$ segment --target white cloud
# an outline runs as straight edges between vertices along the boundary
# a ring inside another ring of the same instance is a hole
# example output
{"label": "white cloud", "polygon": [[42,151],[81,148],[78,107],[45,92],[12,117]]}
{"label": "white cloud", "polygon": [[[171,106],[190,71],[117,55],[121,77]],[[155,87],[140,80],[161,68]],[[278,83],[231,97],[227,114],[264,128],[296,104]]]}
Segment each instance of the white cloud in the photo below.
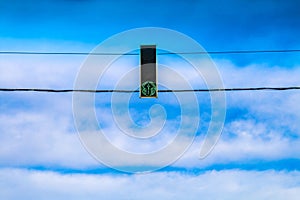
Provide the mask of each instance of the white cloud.
{"label": "white cloud", "polygon": [[172,172],[167,172],[133,175],[118,175],[70,174],[61,174],[49,171],[41,171],[17,169],[8,169],[0,169],[0,198],[5,199],[108,199],[190,199],[228,199],[232,200],[237,199],[298,199],[300,192],[300,173],[297,171],[290,172],[280,171],[243,171],[237,170],[211,171],[207,171],[197,175]]}
{"label": "white cloud", "polygon": [[42,113],[20,112],[13,116],[0,115],[1,123],[1,136],[0,134],[1,141],[0,154],[1,160],[0,162],[2,166],[31,166],[64,167],[79,168],[83,166],[88,166],[98,164],[96,161],[94,161],[84,149],[78,138],[77,134],[69,127],[70,123],[70,119],[65,116],[58,116],[51,113]]}
{"label": "white cloud", "polygon": [[214,60],[223,78],[224,84],[227,87],[258,87],[265,86],[274,87],[279,86],[277,87],[284,86],[295,86],[300,85],[299,75],[300,73],[300,69],[298,65],[293,68],[287,68],[283,66],[270,66],[267,64],[250,64],[246,66],[242,67],[235,66],[233,63],[228,60]]}
{"label": "white cloud", "polygon": [[174,166],[187,167],[207,167],[222,164],[228,165],[237,163],[242,164],[252,163],[254,161],[260,160],[261,164],[264,162],[278,161],[286,159],[300,159],[300,143],[299,139],[285,137],[283,132],[271,129],[264,123],[257,123],[253,121],[243,120],[239,121],[235,121],[226,125],[222,135],[219,141],[211,153],[204,159],[198,159],[203,138],[198,136],[192,146],[184,156],[174,164]]}
{"label": "white cloud", "polygon": [[[40,166],[64,168],[79,169],[93,168],[103,166],[94,160],[86,151],[83,147],[73,127],[72,117],[70,111],[65,111],[59,107],[54,110],[44,109],[37,112],[22,111],[12,115],[3,113],[0,117],[1,131],[1,136],[0,158],[2,166]],[[283,130],[270,129],[269,124],[252,120],[239,120],[226,124],[223,134],[211,154],[203,160],[199,160],[200,147],[203,141],[203,136],[197,137],[193,145],[173,166],[192,168],[213,166],[217,164],[229,164],[237,162],[245,162],[259,159],[267,162],[277,160],[294,158],[298,159],[300,155],[296,152],[300,152],[300,143],[299,139],[285,137]],[[122,136],[122,134],[116,126],[108,126],[103,129],[112,143],[122,149],[133,152],[149,152],[158,150],[169,143],[174,136],[174,130],[171,128],[165,130],[164,134],[159,135],[159,139],[144,140],[140,141],[132,139],[128,140],[128,137]],[[151,164],[160,165],[165,155],[161,155]],[[122,160],[119,154],[107,153],[116,160]]]}
{"label": "white cloud", "polygon": [[76,74],[79,68],[84,57],[69,56],[62,59],[62,55],[26,55],[28,56],[20,55],[9,55],[5,57],[1,54],[0,71],[0,83],[1,87],[16,88],[73,88],[73,81],[75,80]]}
{"label": "white cloud", "polygon": [[[27,88],[25,87],[34,88],[72,88],[78,70],[86,57],[87,56],[65,55],[29,55],[7,54],[0,54],[0,87],[14,87]],[[40,52],[88,52],[92,49],[92,45],[68,41],[55,41],[39,39],[40,40],[24,40],[1,38],[0,40],[2,45],[3,51],[17,51]]]}

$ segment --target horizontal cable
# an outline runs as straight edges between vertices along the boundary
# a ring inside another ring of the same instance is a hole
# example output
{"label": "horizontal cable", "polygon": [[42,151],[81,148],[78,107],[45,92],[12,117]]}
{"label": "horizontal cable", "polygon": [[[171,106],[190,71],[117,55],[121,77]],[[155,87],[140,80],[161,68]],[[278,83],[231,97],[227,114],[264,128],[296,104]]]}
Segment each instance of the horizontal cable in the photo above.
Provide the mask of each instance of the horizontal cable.
{"label": "horizontal cable", "polygon": [[[300,49],[283,49],[279,50],[242,50],[222,51],[210,51],[180,52],[158,52],[157,55],[164,55],[185,54],[241,54],[262,53],[285,53],[300,52]],[[96,53],[82,52],[46,52],[26,51],[0,51],[0,54],[9,54],[14,55],[12,54],[27,55],[96,55],[100,56],[119,55],[141,55],[138,53],[123,53],[103,52]]]}
{"label": "horizontal cable", "polygon": [[0,51],[0,54],[11,54],[28,55],[97,55],[101,56],[118,55],[139,55],[139,53],[114,53],[110,52],[98,53],[78,52],[34,52],[16,51]]}
{"label": "horizontal cable", "polygon": [[173,52],[166,52],[158,53],[158,55],[175,54],[242,54],[259,53],[283,53],[296,52],[300,52],[300,49],[292,49],[288,50],[241,50],[223,51],[218,51],[196,52]]}
{"label": "horizontal cable", "polygon": [[[78,89],[48,89],[28,88],[0,88],[0,91],[7,92],[42,92],[59,93],[76,92],[97,93],[132,93],[139,92],[139,90],[98,90]],[[259,87],[239,88],[222,88],[202,89],[189,89],[167,90],[169,89],[163,90],[158,90],[158,92],[166,93],[173,92],[212,92],[233,91],[246,91],[273,90],[277,91],[290,90],[299,90],[300,86],[295,86],[293,87]]]}

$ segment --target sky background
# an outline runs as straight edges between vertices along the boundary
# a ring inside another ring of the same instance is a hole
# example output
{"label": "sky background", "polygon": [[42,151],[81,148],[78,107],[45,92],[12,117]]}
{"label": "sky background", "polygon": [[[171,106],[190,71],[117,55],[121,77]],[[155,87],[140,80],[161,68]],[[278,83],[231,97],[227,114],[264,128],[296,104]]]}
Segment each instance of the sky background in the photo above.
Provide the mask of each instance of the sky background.
{"label": "sky background", "polygon": [[[289,91],[246,91],[226,93],[227,112],[223,131],[219,141],[209,156],[199,161],[199,149],[210,119],[210,99],[207,93],[197,94],[200,110],[201,121],[195,141],[188,151],[176,162],[170,166],[155,172],[142,174],[130,174],[119,172],[99,163],[85,150],[78,137],[73,118],[71,93],[50,93],[0,92],[0,199],[63,199],[67,198],[78,199],[151,199],[156,198],[169,199],[297,199],[300,194],[300,104],[300,93],[296,90]],[[192,1],[144,1],[48,0],[42,1],[0,0],[0,51],[84,52],[89,52],[104,40],[113,35],[132,28],[149,27],[160,27],[172,29],[183,33],[194,39],[208,51],[288,49],[300,49],[300,2],[295,0],[230,1]],[[300,53],[264,53],[262,54],[224,54],[211,56],[220,72],[225,87],[300,86]],[[86,56],[54,55],[14,55],[0,54],[0,88],[40,88],[71,89]],[[162,94],[159,99],[169,112],[165,129],[160,140],[149,141],[144,149],[139,149],[137,144],[124,141],[115,127],[110,113],[109,94],[96,94],[96,113],[112,142],[130,150],[143,151],[155,150],[168,142],[179,122],[180,107],[171,94]],[[106,79],[112,81],[102,84],[107,88],[114,87],[119,76],[138,65],[138,56],[120,58],[106,75]],[[203,86],[201,80],[177,58],[158,56],[160,60],[166,59],[167,64],[190,81],[193,87]],[[142,125],[149,123],[148,106],[156,101],[148,101],[145,107],[141,106],[138,94],[134,94],[131,101],[130,110],[133,120]]]}

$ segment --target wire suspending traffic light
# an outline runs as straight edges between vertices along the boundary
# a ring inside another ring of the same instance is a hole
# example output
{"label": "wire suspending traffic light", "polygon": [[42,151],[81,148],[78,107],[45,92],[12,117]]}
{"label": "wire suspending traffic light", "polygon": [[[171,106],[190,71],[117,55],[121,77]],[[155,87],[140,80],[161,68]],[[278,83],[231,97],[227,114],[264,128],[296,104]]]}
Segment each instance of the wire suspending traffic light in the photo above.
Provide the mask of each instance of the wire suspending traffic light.
{"label": "wire suspending traffic light", "polygon": [[[189,89],[185,90],[185,89],[177,90],[165,89],[159,90],[157,91],[163,93],[176,92],[225,92],[246,91],[260,91],[265,90],[274,91],[295,90],[300,90],[300,86],[295,86],[291,87],[255,87],[235,88],[222,88],[202,89]],[[139,90],[113,90],[115,89],[109,90],[104,89],[102,90],[78,89],[51,89],[31,88],[0,88],[0,91],[5,92],[39,92],[60,93],[78,92],[95,93],[132,93],[139,92]]]}
{"label": "wire suspending traffic light", "polygon": [[[138,90],[121,90],[111,89],[105,90],[75,89],[53,89],[31,88],[0,88],[0,92],[38,92],[61,93],[76,92],[99,93],[130,93],[141,92]],[[157,90],[157,92],[167,93],[170,92],[224,92],[247,91],[260,91],[265,90],[274,91],[295,90],[299,90],[300,86],[291,86],[289,87],[256,87],[234,88],[223,88],[201,89],[186,89],[188,90],[183,89],[179,90],[175,89],[173,90],[169,89],[161,90]],[[185,52],[158,52],[157,55],[188,54],[242,54],[265,53],[299,53],[300,49],[274,49],[272,50],[241,50],[219,51]],[[140,53],[124,53],[102,52],[97,53],[81,52],[51,52],[29,51],[0,51],[0,55],[61,55],[94,55],[98,56],[121,55],[140,55]]]}
{"label": "wire suspending traffic light", "polygon": [[[271,50],[238,50],[218,51],[204,51],[176,52],[158,52],[157,55],[161,55],[188,54],[246,54],[267,53],[295,53],[300,52],[300,49],[275,49]],[[100,56],[119,55],[141,55],[138,53],[128,53],[108,52],[100,52],[96,53],[82,52],[50,52],[30,51],[0,51],[0,54],[7,55],[96,55]]]}

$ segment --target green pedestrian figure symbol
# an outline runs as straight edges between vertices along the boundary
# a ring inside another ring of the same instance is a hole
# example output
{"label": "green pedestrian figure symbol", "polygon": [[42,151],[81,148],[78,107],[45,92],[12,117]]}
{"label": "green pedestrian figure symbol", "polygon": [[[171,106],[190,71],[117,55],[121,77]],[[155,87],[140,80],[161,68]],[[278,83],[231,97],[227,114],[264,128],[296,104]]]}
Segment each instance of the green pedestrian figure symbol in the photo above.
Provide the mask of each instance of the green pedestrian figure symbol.
{"label": "green pedestrian figure symbol", "polygon": [[150,81],[147,81],[143,83],[142,86],[142,92],[143,96],[150,97],[156,96],[156,85],[155,83]]}

